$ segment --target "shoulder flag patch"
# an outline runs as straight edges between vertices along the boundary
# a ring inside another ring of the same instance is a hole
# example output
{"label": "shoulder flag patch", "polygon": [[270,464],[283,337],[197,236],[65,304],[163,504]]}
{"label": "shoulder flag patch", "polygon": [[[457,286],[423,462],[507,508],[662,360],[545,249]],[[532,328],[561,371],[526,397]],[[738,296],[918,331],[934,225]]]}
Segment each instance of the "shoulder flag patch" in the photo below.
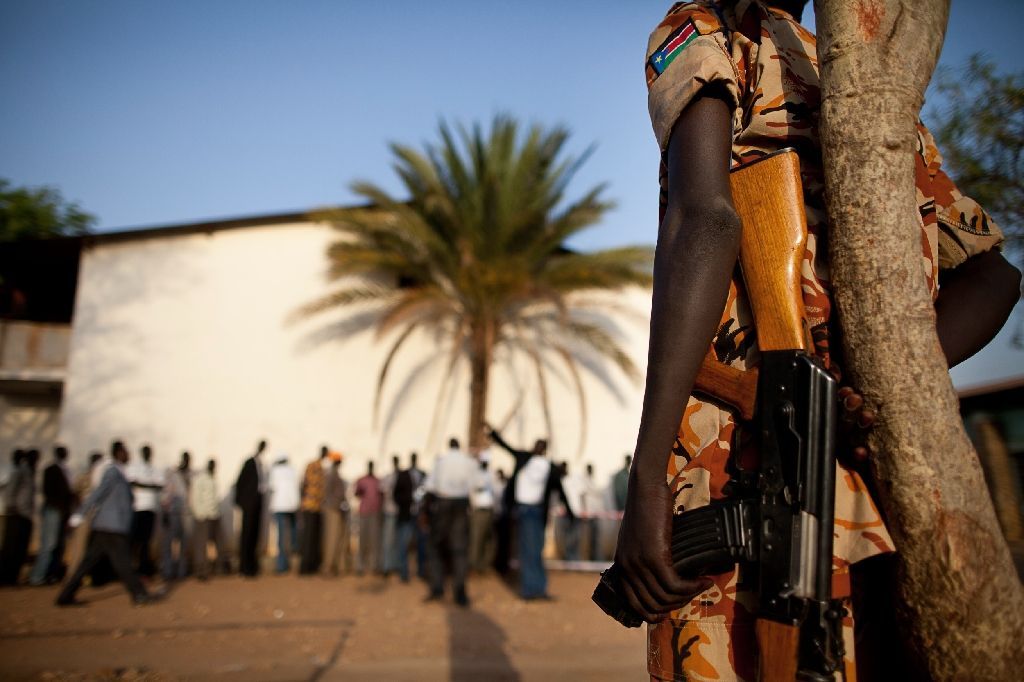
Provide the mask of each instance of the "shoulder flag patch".
{"label": "shoulder flag patch", "polygon": [[687,19],[684,23],[671,33],[662,45],[649,57],[649,64],[659,76],[684,49],[692,43],[699,34],[692,19]]}

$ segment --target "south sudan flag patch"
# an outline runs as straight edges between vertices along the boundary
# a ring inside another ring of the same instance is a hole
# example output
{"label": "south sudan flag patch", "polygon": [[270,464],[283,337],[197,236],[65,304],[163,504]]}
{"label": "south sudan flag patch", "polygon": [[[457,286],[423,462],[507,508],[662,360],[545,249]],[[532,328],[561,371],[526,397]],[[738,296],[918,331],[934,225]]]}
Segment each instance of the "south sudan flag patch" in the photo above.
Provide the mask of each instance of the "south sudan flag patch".
{"label": "south sudan flag patch", "polygon": [[658,76],[697,38],[699,34],[691,18],[689,19],[671,33],[661,46],[650,56],[648,63]]}

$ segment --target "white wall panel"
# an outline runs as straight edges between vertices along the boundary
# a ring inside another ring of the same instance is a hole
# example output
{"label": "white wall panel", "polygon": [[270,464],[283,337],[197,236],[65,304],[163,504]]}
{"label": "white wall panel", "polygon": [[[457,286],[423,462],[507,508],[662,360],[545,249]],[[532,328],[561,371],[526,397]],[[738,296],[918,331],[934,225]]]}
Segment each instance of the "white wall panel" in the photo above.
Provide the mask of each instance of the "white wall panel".
{"label": "white wall panel", "polygon": [[[286,452],[301,467],[324,442],[346,454],[343,472],[347,479],[362,473],[369,458],[383,470],[389,454],[418,450],[427,465],[448,434],[463,435],[468,411],[468,371],[457,376],[450,398],[437,396],[445,362],[433,338],[423,335],[411,341],[393,368],[377,423],[372,419],[376,378],[390,339],[377,339],[358,310],[333,312],[298,322],[288,322],[293,310],[327,291],[325,249],[335,235],[327,226],[301,223],[96,243],[83,252],[59,435],[71,448],[76,464],[92,449],[106,450],[111,438],[123,438],[134,452],[145,441],[153,445],[157,464],[171,465],[183,449],[191,451],[197,467],[210,455],[218,458],[222,490],[233,481],[242,462],[262,436],[269,440],[271,457]],[[622,455],[633,448],[643,390],[610,367],[604,368],[616,389],[584,372],[589,415],[585,452],[578,460],[579,423],[577,405],[567,376],[552,375],[550,388],[555,414],[552,454],[557,459],[594,462],[600,481],[621,466]],[[633,291],[616,298],[638,314],[618,318],[625,345],[640,366],[646,358],[648,292]],[[490,416],[496,422],[510,412],[519,384],[536,387],[532,372],[522,362],[516,371],[499,367],[492,382]],[[545,430],[535,391],[506,429],[507,438],[528,445]],[[427,442],[434,406],[441,402],[445,417],[432,444]],[[496,461],[507,470],[509,462],[498,455]]]}

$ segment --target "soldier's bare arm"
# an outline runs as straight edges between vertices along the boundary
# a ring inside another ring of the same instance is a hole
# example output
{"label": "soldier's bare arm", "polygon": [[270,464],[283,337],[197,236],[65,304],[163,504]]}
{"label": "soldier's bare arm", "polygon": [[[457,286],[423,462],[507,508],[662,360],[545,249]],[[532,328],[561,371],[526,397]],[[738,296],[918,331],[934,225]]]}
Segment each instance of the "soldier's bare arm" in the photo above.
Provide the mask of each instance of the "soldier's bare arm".
{"label": "soldier's bare arm", "polygon": [[711,585],[706,579],[684,580],[673,571],[669,557],[670,518],[673,504],[666,480],[666,466],[689,394],[724,307],[730,279],[738,256],[741,226],[732,204],[729,177],[731,138],[731,105],[707,88],[683,112],[675,124],[667,150],[668,184],[667,210],[660,226],[655,258],[649,353],[642,419],[629,482],[629,490],[615,558],[624,571],[623,592],[635,610],[652,623]]}

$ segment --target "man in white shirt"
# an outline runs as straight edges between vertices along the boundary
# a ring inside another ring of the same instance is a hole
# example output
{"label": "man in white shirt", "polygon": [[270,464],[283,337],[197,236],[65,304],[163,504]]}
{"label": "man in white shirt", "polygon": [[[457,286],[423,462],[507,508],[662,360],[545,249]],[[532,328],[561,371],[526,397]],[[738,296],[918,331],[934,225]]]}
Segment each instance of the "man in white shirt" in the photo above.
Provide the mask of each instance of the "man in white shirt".
{"label": "man in white shirt", "polygon": [[155,572],[155,566],[151,554],[151,545],[159,504],[159,494],[164,484],[164,473],[152,465],[152,449],[148,444],[141,447],[141,461],[134,461],[126,466],[126,477],[131,485],[133,493],[133,518],[131,536],[131,548],[137,573],[144,576],[152,576]]}
{"label": "man in white shirt", "polygon": [[520,569],[520,594],[526,600],[547,598],[547,581],[542,555],[545,534],[546,516],[545,510],[548,494],[548,483],[553,463],[546,457],[547,442],[541,439],[535,446],[531,456],[516,476],[514,489],[519,538]]}
{"label": "man in white shirt", "polygon": [[268,479],[269,495],[269,510],[275,521],[277,533],[278,550],[275,569],[277,573],[287,573],[290,568],[290,557],[297,551],[296,516],[300,503],[298,475],[293,466],[288,462],[287,455],[281,454],[270,470]]}
{"label": "man in white shirt", "polygon": [[476,461],[461,450],[457,439],[451,437],[448,450],[437,458],[432,472],[425,481],[427,515],[429,520],[429,536],[428,555],[430,590],[427,600],[437,600],[443,597],[444,587],[444,559],[447,554],[452,570],[452,585],[455,604],[464,607],[468,606],[469,602],[465,586],[468,564],[467,554],[469,538],[468,519],[469,497],[478,467]]}
{"label": "man in white shirt", "polygon": [[[539,438],[531,451],[518,450],[508,445],[497,431],[489,427],[489,435],[494,442],[515,457],[515,467],[504,496],[504,501],[514,506],[514,513],[517,524],[520,565],[520,595],[525,600],[550,599],[547,590],[547,579],[542,555],[549,505],[550,493],[555,492],[565,501],[565,495],[558,473],[554,471],[550,460],[546,457],[547,441]],[[568,516],[573,517],[574,513],[566,502]]]}
{"label": "man in white shirt", "polygon": [[205,470],[192,477],[189,493],[189,505],[194,523],[193,527],[194,547],[194,571],[198,579],[204,581],[209,577],[210,565],[207,556],[208,544],[211,540],[214,544],[218,563],[223,563],[219,531],[220,521],[220,507],[215,480],[215,460],[210,459]]}

